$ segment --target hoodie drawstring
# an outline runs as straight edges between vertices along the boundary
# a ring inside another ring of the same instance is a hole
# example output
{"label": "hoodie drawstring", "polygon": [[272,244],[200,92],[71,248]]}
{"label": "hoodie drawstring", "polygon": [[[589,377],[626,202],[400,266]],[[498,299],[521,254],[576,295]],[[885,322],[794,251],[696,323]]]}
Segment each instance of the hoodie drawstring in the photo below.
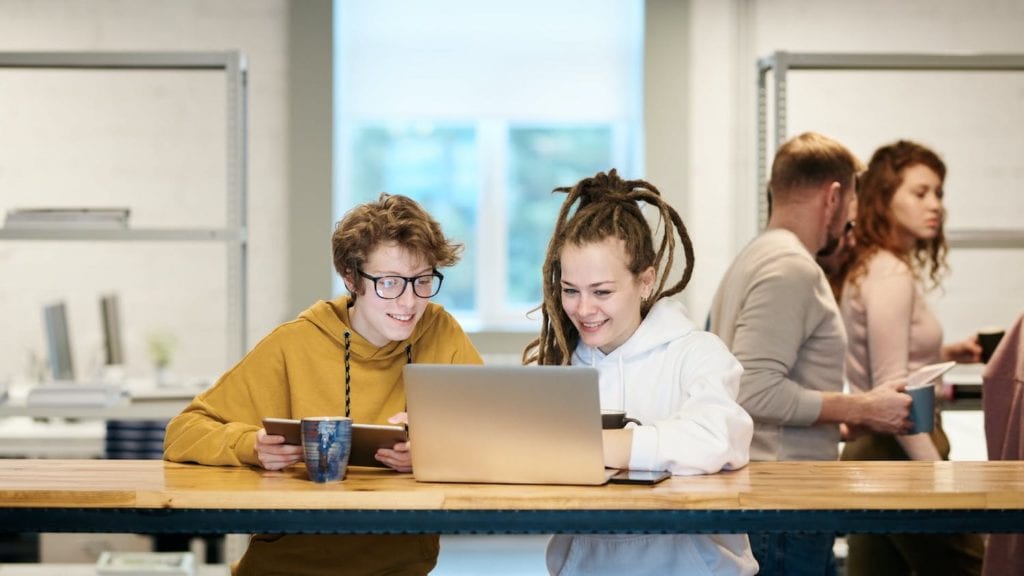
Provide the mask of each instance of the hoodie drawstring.
{"label": "hoodie drawstring", "polygon": [[[350,366],[351,350],[351,334],[348,330],[343,333],[344,347],[344,371],[345,393],[345,417],[350,417],[351,411],[351,370]],[[412,355],[411,344],[407,344],[405,348],[405,353],[408,364],[413,364]]]}
{"label": "hoodie drawstring", "polygon": [[351,399],[350,383],[351,379],[350,368],[350,357],[351,353],[350,348],[350,332],[346,331],[344,334],[344,370],[345,392],[345,416],[350,418],[350,405]]}

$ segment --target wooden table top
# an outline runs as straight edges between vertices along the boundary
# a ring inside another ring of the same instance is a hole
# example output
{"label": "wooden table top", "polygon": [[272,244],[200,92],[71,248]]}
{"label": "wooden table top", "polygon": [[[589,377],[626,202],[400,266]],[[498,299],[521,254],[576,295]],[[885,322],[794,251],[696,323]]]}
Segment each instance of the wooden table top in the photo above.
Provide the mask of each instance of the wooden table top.
{"label": "wooden table top", "polygon": [[418,483],[409,475],[381,469],[351,468],[345,482],[318,485],[308,481],[301,465],[277,473],[246,467],[215,467],[147,460],[0,460],[0,508],[95,508],[291,510],[669,510],[1024,510],[1024,462],[756,462],[741,470],[697,477],[675,477],[655,486],[609,485],[597,487]]}

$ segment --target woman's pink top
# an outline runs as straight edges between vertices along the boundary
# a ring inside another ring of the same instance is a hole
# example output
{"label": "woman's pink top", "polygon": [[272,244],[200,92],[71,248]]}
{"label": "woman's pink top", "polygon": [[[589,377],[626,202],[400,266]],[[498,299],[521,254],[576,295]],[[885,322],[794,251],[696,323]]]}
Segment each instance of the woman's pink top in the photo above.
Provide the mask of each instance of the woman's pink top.
{"label": "woman's pink top", "polygon": [[941,325],[924,298],[919,282],[907,264],[888,251],[880,250],[868,259],[866,274],[859,277],[855,283],[847,282],[842,293],[840,307],[848,337],[846,360],[847,379],[853,390],[864,392],[879,384],[902,377],[923,366],[940,361],[943,333]]}

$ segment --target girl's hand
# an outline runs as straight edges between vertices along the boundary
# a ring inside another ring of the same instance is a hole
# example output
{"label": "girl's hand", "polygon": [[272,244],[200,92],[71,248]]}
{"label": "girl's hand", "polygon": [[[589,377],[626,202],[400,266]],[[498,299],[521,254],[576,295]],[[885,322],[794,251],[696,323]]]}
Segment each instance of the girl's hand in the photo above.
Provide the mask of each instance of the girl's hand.
{"label": "girl's hand", "polygon": [[944,345],[941,350],[942,359],[947,361],[952,360],[957,362],[967,364],[980,363],[982,350],[976,335],[962,341]]}

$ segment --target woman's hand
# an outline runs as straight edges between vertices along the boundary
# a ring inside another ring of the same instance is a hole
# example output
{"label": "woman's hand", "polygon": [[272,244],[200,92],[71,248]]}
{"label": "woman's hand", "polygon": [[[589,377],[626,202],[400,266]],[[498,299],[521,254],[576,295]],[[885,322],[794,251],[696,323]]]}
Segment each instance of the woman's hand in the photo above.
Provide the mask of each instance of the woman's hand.
{"label": "woman's hand", "polygon": [[962,341],[944,345],[941,350],[942,359],[946,361],[952,360],[961,363],[969,364],[974,363],[980,363],[982,350],[976,335]]}
{"label": "woman's hand", "polygon": [[[401,472],[412,472],[411,443],[409,442],[396,443],[391,449],[380,449],[376,452],[375,457],[378,461],[395,470]],[[407,424],[408,420],[406,412],[400,412],[387,419],[390,424]]]}
{"label": "woman's hand", "polygon": [[897,441],[911,460],[930,461],[941,461],[942,458],[928,433],[917,433],[919,434],[899,435],[895,437]]}
{"label": "woman's hand", "polygon": [[303,460],[303,446],[285,444],[284,436],[267,434],[265,429],[261,428],[258,432],[254,450],[262,467],[268,470],[279,470]]}
{"label": "woman's hand", "polygon": [[860,426],[843,422],[840,425],[840,436],[842,441],[847,442],[853,441],[870,431],[867,428]]}
{"label": "woman's hand", "polygon": [[623,429],[614,429],[602,430],[603,438],[604,462],[606,467],[622,469],[627,469],[631,458],[631,454],[633,431],[629,428]]}

